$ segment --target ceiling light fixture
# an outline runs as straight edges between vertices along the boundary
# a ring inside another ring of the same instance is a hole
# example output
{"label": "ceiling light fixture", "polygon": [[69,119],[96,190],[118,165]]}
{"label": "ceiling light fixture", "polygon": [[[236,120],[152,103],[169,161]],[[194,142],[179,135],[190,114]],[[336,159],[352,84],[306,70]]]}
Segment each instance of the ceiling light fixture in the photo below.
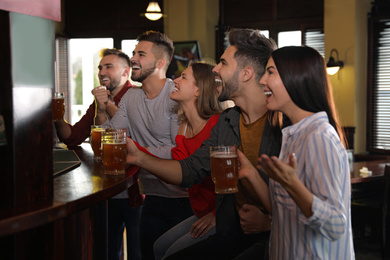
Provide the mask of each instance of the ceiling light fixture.
{"label": "ceiling light fixture", "polygon": [[150,1],[148,6],[146,10],[146,13],[141,14],[141,16],[144,16],[150,20],[154,21],[158,20],[162,17],[164,16],[158,3],[159,2],[154,1]]}

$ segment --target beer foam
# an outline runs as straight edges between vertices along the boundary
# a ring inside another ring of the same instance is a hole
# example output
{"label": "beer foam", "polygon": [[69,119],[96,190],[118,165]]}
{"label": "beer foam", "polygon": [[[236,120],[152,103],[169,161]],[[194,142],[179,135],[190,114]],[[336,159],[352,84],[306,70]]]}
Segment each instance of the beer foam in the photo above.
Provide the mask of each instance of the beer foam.
{"label": "beer foam", "polygon": [[102,144],[111,145],[117,145],[126,144],[126,141],[118,140],[102,140],[101,142]]}
{"label": "beer foam", "polygon": [[95,128],[90,131],[97,132],[103,132],[106,130],[102,128]]}
{"label": "beer foam", "polygon": [[211,157],[218,158],[235,158],[239,156],[236,154],[227,154],[223,152],[213,152],[211,155]]}

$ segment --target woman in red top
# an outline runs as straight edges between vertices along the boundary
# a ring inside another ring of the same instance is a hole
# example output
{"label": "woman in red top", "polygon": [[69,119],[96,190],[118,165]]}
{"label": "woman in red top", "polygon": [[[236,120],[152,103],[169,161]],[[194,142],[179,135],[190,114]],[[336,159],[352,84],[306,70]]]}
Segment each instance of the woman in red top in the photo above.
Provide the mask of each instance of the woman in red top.
{"label": "woman in red top", "polygon": [[[204,140],[209,138],[212,127],[217,123],[219,115],[222,111],[222,107],[220,102],[218,102],[218,96],[221,86],[216,83],[221,82],[212,74],[213,65],[202,62],[191,63],[187,70],[184,70],[180,77],[174,80],[175,84],[174,90],[170,97],[180,105],[178,115],[181,122],[176,139],[177,147],[172,149],[172,153],[173,159],[180,160],[186,158],[199,148]],[[172,254],[186,247],[201,241],[201,239],[215,233],[215,204],[216,196],[214,190],[214,184],[209,175],[199,184],[194,185],[188,189],[190,200],[194,215],[175,226],[160,237],[154,244],[155,259],[157,260]]]}

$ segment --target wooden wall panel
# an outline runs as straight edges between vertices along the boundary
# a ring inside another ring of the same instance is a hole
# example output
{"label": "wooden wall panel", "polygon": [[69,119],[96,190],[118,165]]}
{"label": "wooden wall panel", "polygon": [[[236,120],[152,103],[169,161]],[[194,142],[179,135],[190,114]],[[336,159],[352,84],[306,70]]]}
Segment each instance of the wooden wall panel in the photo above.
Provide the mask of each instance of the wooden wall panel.
{"label": "wooden wall panel", "polygon": [[299,23],[305,22],[308,20],[323,20],[324,4],[324,0],[246,0],[244,5],[242,1],[236,0],[219,0],[222,7],[221,12],[224,12],[221,16],[223,20],[221,22],[227,27],[246,27],[257,28],[263,24],[268,26],[284,24],[298,24],[299,29]]}
{"label": "wooden wall panel", "polygon": [[223,9],[224,25],[232,25],[235,27],[240,24],[249,24],[253,22],[265,21],[269,21],[274,19],[274,9],[275,7],[274,0],[245,0],[244,2],[239,0],[220,0],[223,1]]}
{"label": "wooden wall panel", "polygon": [[[140,34],[147,30],[154,30],[163,32],[163,19],[156,21],[150,21],[145,17],[141,17],[140,14],[145,12],[149,1],[129,0],[115,0],[108,2],[104,0],[86,0],[82,1],[76,0],[67,0],[65,7],[66,22],[65,31],[66,36],[71,37],[111,37],[119,39],[130,39],[135,38]],[[159,5],[163,10],[163,1],[159,0]]]}
{"label": "wooden wall panel", "polygon": [[14,185],[16,192],[14,196],[15,203],[15,207],[22,207],[34,203],[47,201],[47,203],[51,203],[53,196],[53,134],[51,100],[52,90],[48,88],[30,87],[13,87],[13,101],[14,105],[13,109],[14,121],[14,158],[15,164],[14,169]]}
{"label": "wooden wall panel", "polygon": [[319,17],[323,17],[324,7],[324,1],[322,0],[277,0],[277,20],[293,19],[297,19]]}
{"label": "wooden wall panel", "polygon": [[7,141],[7,145],[0,146],[0,162],[1,166],[0,183],[0,210],[11,208],[13,205],[13,194],[14,192],[12,183],[13,181],[13,141],[12,108],[12,83],[10,45],[10,23],[9,12],[0,10],[0,29],[2,36],[0,39],[0,78],[2,79],[0,85],[0,114],[3,115],[6,131]]}

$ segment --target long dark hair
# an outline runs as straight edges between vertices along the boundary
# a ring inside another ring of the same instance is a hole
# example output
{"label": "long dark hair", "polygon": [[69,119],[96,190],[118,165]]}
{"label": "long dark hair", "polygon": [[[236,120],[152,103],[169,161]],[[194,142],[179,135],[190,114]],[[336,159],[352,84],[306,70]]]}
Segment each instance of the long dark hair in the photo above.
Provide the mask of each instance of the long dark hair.
{"label": "long dark hair", "polygon": [[324,59],[315,49],[307,46],[288,46],[276,50],[271,54],[282,81],[289,95],[294,103],[301,109],[314,113],[324,111],[326,112],[330,123],[335,129],[339,135],[341,141],[346,146],[343,130],[340,126],[337,113],[334,102],[332,88],[327,75]]}

